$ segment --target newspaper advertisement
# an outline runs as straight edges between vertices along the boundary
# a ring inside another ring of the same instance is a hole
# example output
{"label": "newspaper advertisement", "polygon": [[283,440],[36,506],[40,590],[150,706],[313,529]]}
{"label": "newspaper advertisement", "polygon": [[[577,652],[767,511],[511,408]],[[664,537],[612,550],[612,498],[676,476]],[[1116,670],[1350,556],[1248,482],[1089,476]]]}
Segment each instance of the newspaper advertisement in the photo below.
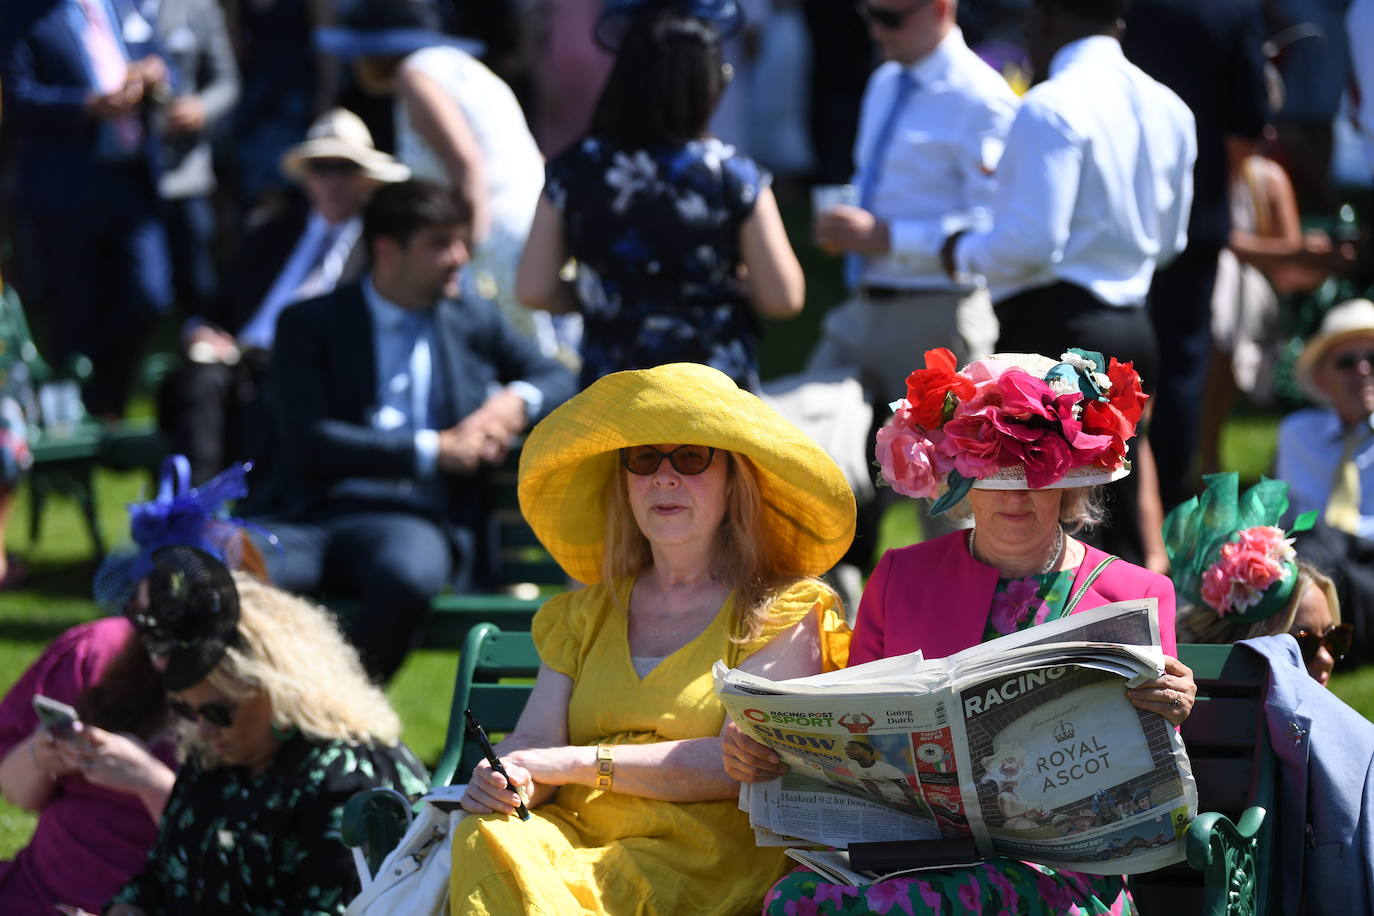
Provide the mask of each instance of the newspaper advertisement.
{"label": "newspaper advertisement", "polygon": [[925,660],[918,653],[808,678],[773,682],[717,665],[715,682],[722,701],[741,730],[778,752],[791,771],[779,779],[750,786],[740,798],[760,836],[772,843],[845,847],[853,843],[970,836],[983,855],[1001,855],[1090,873],[1123,874],[1152,870],[1183,859],[1182,838],[1196,810],[1196,791],[1181,740],[1167,719],[1131,706],[1123,688],[1159,676],[1164,669],[1153,598],[1099,608],[985,643],[946,659]]}

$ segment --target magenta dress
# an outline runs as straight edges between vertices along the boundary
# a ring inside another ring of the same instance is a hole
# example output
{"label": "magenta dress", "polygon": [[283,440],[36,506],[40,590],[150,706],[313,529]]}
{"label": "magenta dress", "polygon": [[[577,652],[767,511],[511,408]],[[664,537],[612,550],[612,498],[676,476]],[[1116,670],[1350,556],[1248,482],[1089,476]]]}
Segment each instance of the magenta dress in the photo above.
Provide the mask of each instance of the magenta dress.
{"label": "magenta dress", "polygon": [[[61,778],[48,804],[40,812],[37,827],[29,845],[14,860],[0,862],[0,913],[10,916],[52,916],[58,902],[100,912],[113,894],[142,867],[147,851],[157,835],[157,824],[137,797],[93,785],[78,774]],[[39,727],[31,699],[37,692],[74,706],[80,691],[98,680],[135,631],[124,618],[104,618],[77,626],[59,635],[0,702],[0,760]],[[173,766],[170,746],[159,747],[158,757]]]}

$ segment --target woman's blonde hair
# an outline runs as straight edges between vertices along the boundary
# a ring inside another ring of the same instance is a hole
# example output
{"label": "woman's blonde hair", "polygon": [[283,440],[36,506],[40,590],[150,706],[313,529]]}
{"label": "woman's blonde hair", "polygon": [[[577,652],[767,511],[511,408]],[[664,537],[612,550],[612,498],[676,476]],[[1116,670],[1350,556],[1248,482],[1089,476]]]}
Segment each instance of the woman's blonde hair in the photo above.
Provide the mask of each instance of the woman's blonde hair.
{"label": "woman's blonde hair", "polygon": [[261,690],[270,700],[274,727],[283,732],[295,728],[311,739],[395,745],[400,739],[401,721],[379,687],[368,680],[356,650],[345,639],[328,611],[262,582],[247,573],[232,572],[239,599],[239,646],[231,646],[206,680],[225,695],[238,700]]}
{"label": "woman's blonde hair", "polygon": [[[735,592],[736,641],[747,643],[757,638],[763,630],[774,597],[801,579],[820,581],[778,568],[761,532],[762,496],[755,469],[747,456],[717,448],[717,456],[727,459],[726,507],[716,541],[711,570],[712,576]],[[626,470],[617,461],[617,470],[608,483],[606,497],[606,531],[603,575],[606,582],[617,582],[632,578],[653,564],[651,544],[638,527],[628,498]]]}
{"label": "woman's blonde hair", "polygon": [[1179,642],[1214,644],[1229,644],[1249,638],[1286,633],[1292,629],[1299,605],[1309,587],[1318,587],[1327,599],[1334,625],[1340,623],[1340,605],[1334,583],[1331,578],[1304,560],[1298,559],[1297,564],[1297,578],[1289,600],[1282,611],[1258,621],[1238,621],[1230,617],[1221,617],[1209,606],[1188,605],[1179,614],[1176,621],[1176,635]]}

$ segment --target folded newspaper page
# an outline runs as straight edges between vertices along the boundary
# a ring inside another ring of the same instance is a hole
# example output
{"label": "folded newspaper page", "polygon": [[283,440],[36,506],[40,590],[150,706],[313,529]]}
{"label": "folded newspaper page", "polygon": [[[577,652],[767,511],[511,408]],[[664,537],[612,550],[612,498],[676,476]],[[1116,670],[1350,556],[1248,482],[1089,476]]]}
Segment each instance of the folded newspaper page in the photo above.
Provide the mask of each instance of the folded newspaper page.
{"label": "folded newspaper page", "polygon": [[779,754],[791,770],[781,778],[744,787],[740,799],[762,844],[847,847],[852,843],[971,836],[982,856],[1005,856],[1094,874],[1126,874],[1153,870],[1184,859],[1183,836],[1197,809],[1196,787],[1182,741],[1166,718],[1131,706],[1123,689],[1164,674],[1155,599],[1140,599],[1100,607],[978,645],[945,659],[924,659],[919,652],[806,678],[775,682],[716,664],[716,691],[738,727]]}

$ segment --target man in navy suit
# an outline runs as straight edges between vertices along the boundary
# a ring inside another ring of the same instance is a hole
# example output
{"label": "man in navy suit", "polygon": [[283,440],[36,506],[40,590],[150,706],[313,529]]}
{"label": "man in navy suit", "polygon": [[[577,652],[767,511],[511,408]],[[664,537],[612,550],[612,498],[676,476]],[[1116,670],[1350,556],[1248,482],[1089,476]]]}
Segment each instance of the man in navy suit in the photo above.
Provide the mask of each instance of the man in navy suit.
{"label": "man in navy suit", "polygon": [[93,413],[115,417],[122,412],[140,349],[156,318],[171,306],[166,233],[158,216],[159,143],[149,116],[154,100],[171,97],[174,82],[153,41],[153,26],[129,0],[13,0],[5,5],[0,67],[6,117],[15,130],[15,206],[24,247],[21,281],[26,297],[47,307],[53,356],[59,361],[79,352],[91,357],[95,372],[86,390],[86,404]]}
{"label": "man in navy suit", "polygon": [[450,581],[460,591],[481,578],[477,562],[487,521],[483,470],[501,462],[516,436],[576,391],[573,376],[510,326],[492,301],[457,299],[457,272],[467,261],[472,208],[446,190],[425,182],[405,182],[379,188],[363,212],[363,236],[372,265],[361,281],[287,308],[279,318],[266,392],[283,447],[269,493],[277,515],[260,521],[280,542],[263,548],[273,581],[287,590],[340,592],[358,597],[362,611],[344,625],[374,676],[386,680],[399,667],[419,630],[431,597]]}

